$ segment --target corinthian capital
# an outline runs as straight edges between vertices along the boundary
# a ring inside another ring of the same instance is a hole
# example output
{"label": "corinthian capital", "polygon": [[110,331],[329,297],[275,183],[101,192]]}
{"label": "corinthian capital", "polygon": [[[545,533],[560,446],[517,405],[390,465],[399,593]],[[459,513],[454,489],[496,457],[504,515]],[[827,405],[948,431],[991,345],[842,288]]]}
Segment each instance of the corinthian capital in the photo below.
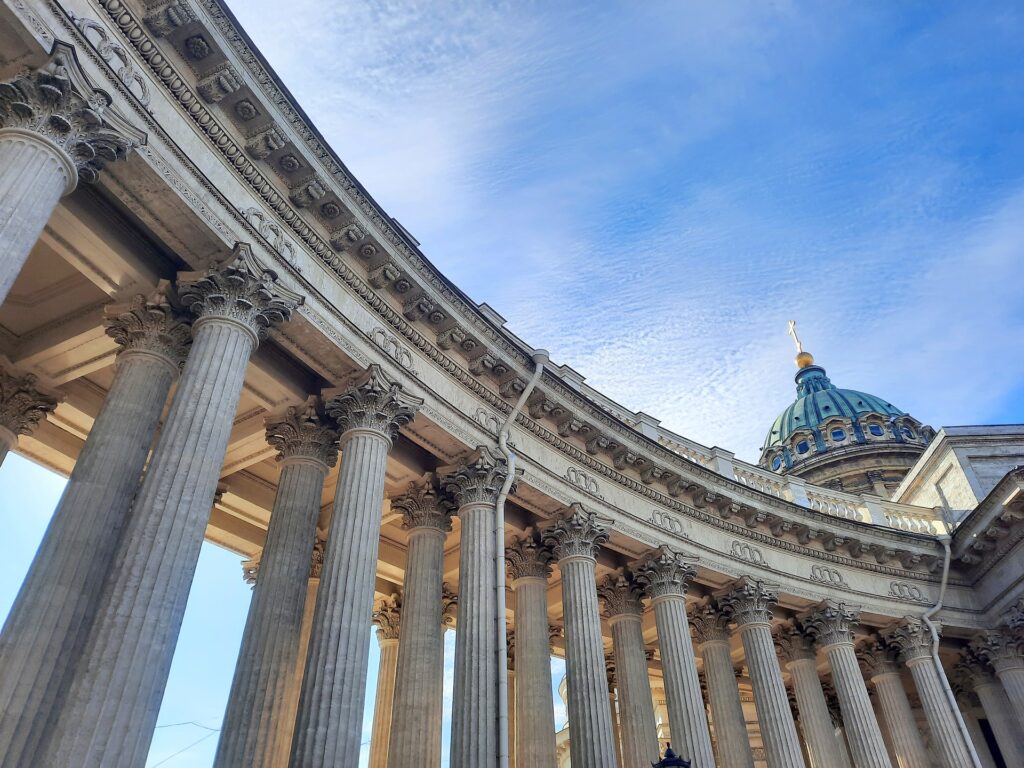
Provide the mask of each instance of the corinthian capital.
{"label": "corinthian capital", "polygon": [[572,558],[581,557],[596,560],[602,544],[608,541],[609,534],[597,515],[585,509],[579,503],[574,503],[565,509],[543,533],[543,541],[551,547],[556,559],[560,561]]}
{"label": "corinthian capital", "polygon": [[639,617],[643,615],[642,589],[636,581],[621,573],[608,575],[598,586],[598,595],[603,605],[604,615],[610,619],[622,616],[632,616]]}
{"label": "corinthian capital", "polygon": [[714,599],[706,599],[694,605],[689,612],[689,627],[694,641],[699,645],[710,642],[729,642],[728,615]]}
{"label": "corinthian capital", "polygon": [[248,330],[256,342],[265,337],[271,327],[289,320],[291,314],[303,301],[303,297],[279,283],[277,274],[261,265],[247,243],[237,243],[229,258],[203,271],[179,274],[179,297],[183,305],[197,318],[195,325],[214,319],[232,321]]}
{"label": "corinthian capital", "polygon": [[800,615],[800,623],[805,633],[815,640],[817,645],[822,648],[838,644],[853,644],[852,626],[858,622],[859,612],[852,609],[843,603],[830,600],[826,600]]}
{"label": "corinthian capital", "polygon": [[684,555],[663,545],[642,559],[634,569],[635,575],[644,588],[648,597],[654,599],[670,596],[685,597],[687,585],[696,573],[694,565],[695,558]]}
{"label": "corinthian capital", "polygon": [[106,334],[115,340],[121,347],[121,354],[132,352],[142,352],[152,354],[164,359],[174,368],[179,368],[183,364],[192,341],[191,328],[187,317],[170,306],[162,288],[148,298],[140,294],[132,297],[126,305],[108,306],[105,311]]}
{"label": "corinthian capital", "polygon": [[124,121],[111,107],[111,98],[91,85],[75,59],[72,46],[58,42],[49,61],[40,69],[20,74],[12,80],[0,84],[0,128],[32,134],[41,137],[59,152],[66,166],[67,192],[75,188],[79,178],[87,182],[94,182],[105,163],[125,158],[131,149],[145,142],[145,134]]}
{"label": "corinthian capital", "polygon": [[506,549],[505,558],[509,573],[510,580],[514,581],[521,578],[538,578],[547,580],[551,573],[550,563],[553,556],[549,549],[537,541],[534,535],[528,534],[512,542]]}
{"label": "corinthian capital", "polygon": [[986,631],[970,644],[979,657],[989,663],[997,672],[1024,667],[1024,638],[1020,634],[1007,630]]}
{"label": "corinthian capital", "polygon": [[391,596],[382,598],[372,616],[372,621],[377,627],[378,640],[398,640],[400,631],[401,598],[397,596]]}
{"label": "corinthian capital", "polygon": [[5,429],[14,435],[22,434],[27,435],[32,433],[38,425],[39,421],[56,408],[58,401],[38,386],[36,377],[31,374],[19,374],[11,370],[0,369],[0,429]]}
{"label": "corinthian capital", "polygon": [[768,585],[761,581],[746,577],[742,577],[731,586],[727,587],[716,595],[719,603],[729,615],[731,621],[739,627],[755,624],[770,624],[772,616],[772,607],[778,603],[778,588],[773,585]]}
{"label": "corinthian capital", "polygon": [[451,517],[454,510],[454,504],[445,494],[438,489],[435,476],[431,473],[427,473],[421,479],[409,483],[406,493],[391,500],[392,509],[399,511],[403,514],[403,524],[406,529],[433,529],[446,533],[451,530]]}
{"label": "corinthian capital", "polygon": [[872,636],[857,643],[855,649],[858,662],[864,676],[869,680],[884,675],[898,672],[896,655],[893,649],[888,646],[877,636]]}
{"label": "corinthian capital", "polygon": [[326,468],[331,468],[336,463],[338,451],[337,444],[338,434],[331,426],[325,425],[320,412],[319,398],[311,397],[301,406],[288,408],[283,416],[269,417],[266,423],[266,439],[269,445],[278,451],[278,460],[282,461],[306,459],[318,462]]}
{"label": "corinthian capital", "polygon": [[919,619],[907,616],[901,621],[884,628],[881,633],[886,643],[897,651],[901,660],[906,664],[931,657],[933,642],[931,634],[927,626]]}
{"label": "corinthian capital", "polygon": [[789,662],[803,660],[814,660],[816,655],[811,639],[792,622],[787,622],[773,628],[773,640],[778,654],[784,662]]}
{"label": "corinthian capital", "polygon": [[460,463],[439,469],[444,488],[453,496],[459,507],[475,503],[495,504],[500,491],[508,476],[508,464],[504,457],[496,453],[486,446],[479,446],[471,453],[464,457]]}
{"label": "corinthian capital", "polygon": [[347,389],[338,388],[324,395],[328,398],[326,405],[327,413],[335,418],[342,434],[358,429],[378,432],[393,440],[402,426],[411,422],[423,401],[402,391],[401,385],[387,377],[378,365],[374,364],[356,378]]}
{"label": "corinthian capital", "polygon": [[457,616],[457,610],[458,598],[457,594],[452,591],[448,583],[444,582],[442,585],[442,595],[441,599],[442,613],[442,627],[446,628],[454,626]]}

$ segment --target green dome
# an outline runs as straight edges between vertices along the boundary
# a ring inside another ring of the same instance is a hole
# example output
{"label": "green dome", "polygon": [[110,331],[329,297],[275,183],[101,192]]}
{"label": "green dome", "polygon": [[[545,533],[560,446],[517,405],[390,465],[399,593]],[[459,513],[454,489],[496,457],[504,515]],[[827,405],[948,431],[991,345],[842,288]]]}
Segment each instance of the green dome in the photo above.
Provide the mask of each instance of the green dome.
{"label": "green dome", "polygon": [[847,420],[854,432],[859,432],[860,415],[874,413],[882,416],[887,426],[891,417],[906,416],[905,412],[883,399],[870,394],[854,390],[837,388],[831,382],[822,366],[810,365],[796,373],[797,399],[776,418],[765,440],[764,450],[788,444],[794,433],[803,430],[810,430],[816,434],[823,425],[837,418]]}

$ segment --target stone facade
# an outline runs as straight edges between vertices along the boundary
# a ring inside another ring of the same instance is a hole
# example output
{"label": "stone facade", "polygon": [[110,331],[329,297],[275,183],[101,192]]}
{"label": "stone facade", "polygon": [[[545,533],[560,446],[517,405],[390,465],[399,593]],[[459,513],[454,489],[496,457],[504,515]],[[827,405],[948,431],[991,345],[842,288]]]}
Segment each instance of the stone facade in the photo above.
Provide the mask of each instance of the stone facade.
{"label": "stone facade", "polygon": [[[552,766],[570,753],[575,767],[649,763],[664,736],[696,766],[799,766],[825,744],[824,694],[812,675],[833,678],[842,729],[857,764],[884,764],[882,737],[911,751],[926,743],[947,764],[972,764],[974,723],[989,722],[1003,756],[1019,755],[1021,683],[1015,607],[1024,590],[1018,563],[1024,548],[1024,472],[1009,468],[952,532],[950,575],[939,615],[944,639],[935,656],[924,611],[940,598],[948,519],[933,509],[818,486],[747,463],[668,431],[649,415],[630,412],[506,332],[495,311],[466,302],[326,147],[218,0],[94,0],[87,17],[42,0],[0,6],[10,45],[1,51],[0,132],[3,268],[0,278],[0,445],[70,476],[68,490],[0,638],[0,766],[20,766],[32,754],[53,765],[143,765],[199,549],[203,537],[252,560],[256,590],[219,753],[222,765],[354,766],[358,758],[370,626],[377,623],[382,652],[372,752],[374,765],[438,765],[442,717],[453,717],[452,765]],[[568,660],[570,729],[555,736],[544,665],[551,652]],[[979,706],[965,719],[946,702],[944,678],[963,657],[970,656]],[[868,681],[884,700],[873,714],[856,651],[869,639],[876,653],[906,660],[909,675],[876,674]],[[454,710],[442,712],[439,643],[448,624],[457,630]],[[784,625],[808,641],[799,662],[780,662],[775,640]],[[498,445],[497,432],[524,396],[514,435],[515,473]],[[516,628],[515,685],[501,649],[507,622]],[[494,610],[503,587],[511,594],[507,616]],[[618,669],[609,700],[608,650]],[[785,686],[799,686],[795,719]],[[40,180],[31,190],[17,186],[26,173]],[[549,625],[565,628],[549,647]],[[924,738],[913,739],[908,710]]]}

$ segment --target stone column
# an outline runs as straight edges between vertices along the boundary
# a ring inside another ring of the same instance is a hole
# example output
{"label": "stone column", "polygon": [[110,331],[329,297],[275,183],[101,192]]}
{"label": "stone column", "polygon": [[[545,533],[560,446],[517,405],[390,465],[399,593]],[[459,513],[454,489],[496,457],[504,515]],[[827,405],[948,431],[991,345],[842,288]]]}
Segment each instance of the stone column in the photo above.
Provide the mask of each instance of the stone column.
{"label": "stone column", "polygon": [[497,554],[495,532],[495,507],[500,490],[508,475],[506,460],[482,445],[458,465],[439,470],[444,486],[455,498],[461,523],[460,539],[458,620],[457,624],[450,759],[452,768],[474,768],[496,764],[498,752],[498,675],[507,673],[504,659],[498,669],[499,623],[504,624],[504,619],[496,613],[496,576],[494,562]]}
{"label": "stone column", "polygon": [[325,477],[337,458],[337,431],[323,423],[317,398],[311,398],[300,408],[290,407],[284,416],[267,420],[267,442],[278,451],[281,473],[260,563],[259,576],[249,610],[214,765],[225,768],[242,765],[257,768],[270,768],[287,764],[298,701],[288,694],[293,690],[310,570],[310,544],[314,541]]}
{"label": "stone column", "polygon": [[864,675],[869,679],[875,690],[876,697],[890,737],[897,768],[929,768],[931,764],[902,682],[894,654],[875,637],[859,644],[856,649],[857,657]]}
{"label": "stone column", "polygon": [[978,698],[972,691],[962,691],[957,694],[957,701],[971,737],[972,742],[981,762],[982,768],[996,768],[995,761],[977,717],[976,712],[980,705]]}
{"label": "stone column", "polygon": [[714,600],[706,600],[695,606],[690,614],[689,627],[702,661],[716,737],[719,761],[723,768],[753,768],[753,758],[731,657],[731,650],[726,616]]}
{"label": "stone column", "polygon": [[634,570],[639,581],[643,584],[654,609],[673,741],[679,754],[690,760],[694,768],[714,768],[714,756],[688,624],[685,597],[687,584],[696,571],[689,559],[663,546],[644,559]]}
{"label": "stone column", "polygon": [[1008,628],[984,633],[974,644],[979,655],[991,665],[1003,687],[1014,711],[1019,729],[1024,731],[1024,631],[1018,630],[1014,632]]}
{"label": "stone column", "polygon": [[620,768],[647,768],[658,759],[659,751],[651,688],[648,675],[642,626],[643,610],[641,587],[622,573],[607,577],[602,583],[598,593],[604,604],[604,611],[612,631],[618,710],[618,721],[622,753]]}
{"label": "stone column", "polygon": [[515,766],[517,760],[516,756],[517,726],[516,711],[517,691],[516,668],[516,638],[514,629],[508,628],[506,634],[507,680],[508,743],[508,766]]}
{"label": "stone column", "polygon": [[613,738],[616,751],[616,766],[622,767],[624,763],[622,737],[617,696],[616,664],[613,655],[606,655],[605,659],[606,671],[606,676],[608,684],[608,693],[609,709],[612,725]]}
{"label": "stone column", "polygon": [[843,722],[854,763],[860,768],[892,768],[883,737],[874,714],[854,648],[852,626],[859,619],[859,613],[842,603],[826,600],[801,615],[799,622],[803,630],[813,639],[828,661],[840,706]]}
{"label": "stone column", "polygon": [[432,760],[430,765],[435,766],[440,765],[442,750],[444,668],[445,664],[444,651],[444,638],[449,628],[454,626],[457,616],[457,595],[451,591],[449,586],[446,582],[442,584],[441,610],[442,616],[442,644],[436,672],[438,689],[442,690],[442,698],[438,698],[435,702],[435,710],[430,731]]}
{"label": "stone column", "polygon": [[514,541],[506,550],[505,556],[515,605],[514,622],[516,641],[516,759],[515,768],[555,768],[555,744],[547,596],[547,580],[550,575],[551,553],[536,541],[532,534]]}
{"label": "stone column", "polygon": [[124,123],[110,108],[110,96],[90,86],[75,60],[72,47],[59,42],[49,62],[40,70],[20,75],[0,86],[0,304],[4,300],[61,197],[75,189],[79,180],[93,181],[106,162],[125,157],[132,147],[144,142],[146,135]]}
{"label": "stone column", "polygon": [[601,545],[608,540],[608,534],[595,515],[575,503],[557,517],[551,527],[544,532],[544,540],[553,550],[560,571],[563,597],[568,701],[568,716],[572,733],[570,744],[571,763],[576,768],[606,768],[615,764],[616,752],[607,697],[607,685],[595,569],[597,556]]}
{"label": "stone column", "polygon": [[[19,434],[30,435],[42,420],[57,407],[58,401],[38,386],[36,377],[31,374],[20,375],[11,369],[7,370],[0,368],[0,466],[10,450],[16,447]],[[136,475],[134,483],[139,479]]]}
{"label": "stone column", "polygon": [[399,384],[390,380],[377,365],[372,365],[345,387],[324,394],[327,411],[339,424],[342,459],[322,569],[291,755],[293,768],[354,768],[359,760],[369,649],[366,636],[373,610],[387,456],[399,429],[411,421],[422,401],[403,392]]}
{"label": "stone column", "polygon": [[[192,340],[188,326],[159,293],[151,301],[137,295],[128,306],[109,311],[107,332],[121,344],[112,385],[81,451],[47,531],[0,635],[0,765],[17,764],[28,755],[36,755],[59,703],[64,699],[101,595],[101,587],[112,566],[119,532],[123,530],[167,395]],[[35,390],[30,376],[18,380],[0,372],[0,422],[25,433],[57,402]],[[5,429],[0,426],[0,445]]]}
{"label": "stone column", "polygon": [[850,762],[837,750],[836,734],[817,670],[817,657],[810,640],[806,637],[790,622],[776,627],[773,634],[779,658],[791,675],[800,723],[808,758],[809,768],[848,768]]}
{"label": "stone column", "polygon": [[998,746],[1003,755],[1007,765],[1024,765],[1024,732],[1017,726],[1010,703],[1002,686],[995,676],[991,666],[972,649],[968,647],[964,653],[964,658],[957,666],[976,695],[991,727]]}
{"label": "stone column", "polygon": [[404,526],[409,534],[403,593],[402,619],[403,633],[399,648],[394,699],[401,704],[395,709],[391,724],[389,753],[396,768],[437,768],[432,749],[433,728],[441,726],[435,720],[438,704],[443,698],[443,679],[437,675],[438,659],[443,657],[442,602],[444,543],[451,526],[452,503],[438,492],[434,476],[430,474],[409,485],[405,494],[392,500],[392,510],[402,513]]}
{"label": "stone column", "polygon": [[920,620],[909,618],[887,628],[882,633],[886,642],[899,652],[899,657],[910,670],[931,730],[935,751],[949,768],[973,764],[968,747],[964,742],[958,722],[959,712],[951,708],[946,696],[943,684],[933,662],[931,633]]}
{"label": "stone column", "polygon": [[[393,597],[384,599],[373,615],[373,621],[378,627],[376,633],[380,653],[374,711],[370,743],[369,768],[388,768],[393,719],[395,711],[397,666],[400,652],[400,630],[405,607],[402,600]],[[406,765],[399,753],[395,753],[394,765]]]}
{"label": "stone column", "polygon": [[250,355],[270,326],[287,320],[302,298],[276,283],[276,276],[259,265],[247,244],[238,244],[228,261],[202,272],[179,275],[179,299],[194,315],[193,344],[147,470],[132,505],[132,513],[119,542],[113,570],[108,579],[79,668],[52,737],[50,756],[52,764],[82,766],[141,765],[147,754],[206,527]]}
{"label": "stone column", "polygon": [[741,639],[751,680],[759,724],[769,768],[795,768],[805,766],[773,642],[771,627],[771,608],[777,601],[777,589],[762,582],[744,577],[718,594],[718,600],[736,626]]}

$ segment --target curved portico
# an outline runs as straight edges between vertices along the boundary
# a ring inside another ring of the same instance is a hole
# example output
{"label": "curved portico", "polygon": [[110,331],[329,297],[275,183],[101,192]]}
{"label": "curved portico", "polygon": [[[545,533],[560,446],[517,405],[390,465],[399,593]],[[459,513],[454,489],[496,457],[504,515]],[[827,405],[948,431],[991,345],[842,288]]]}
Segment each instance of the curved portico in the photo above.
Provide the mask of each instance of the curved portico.
{"label": "curved portico", "polygon": [[[318,135],[218,2],[97,0],[87,24],[40,0],[1,10],[2,20],[23,32],[17,58],[46,74],[55,39],[76,63],[68,88],[105,94],[104,128],[128,137],[95,167],[95,185],[59,199],[56,181],[32,214],[42,222],[11,282],[12,301],[0,307],[2,380],[33,384],[0,387],[0,436],[10,448],[67,475],[88,457],[120,433],[100,416],[121,411],[114,364],[122,341],[104,334],[104,307],[123,303],[125,287],[162,312],[192,317],[192,348],[175,336],[185,367],[148,467],[125,465],[126,485],[138,489],[136,518],[104,557],[112,578],[81,601],[89,613],[71,623],[94,632],[79,651],[103,665],[38,670],[40,678],[67,679],[66,701],[30,694],[9,667],[0,667],[0,717],[60,725],[31,737],[63,759],[82,746],[95,763],[135,765],[145,756],[201,537],[243,555],[269,558],[251,621],[287,620],[287,633],[255,628],[245,647],[271,650],[245,658],[238,684],[293,690],[288,705],[236,708],[222,753],[252,754],[272,728],[275,755],[287,741],[293,765],[352,765],[358,756],[367,648],[374,602],[404,594],[402,628],[420,627],[408,646],[397,640],[389,719],[396,730],[378,738],[380,761],[402,766],[402,753],[426,738],[415,764],[436,763],[441,718],[435,664],[446,614],[443,585],[458,585],[454,765],[488,763],[500,754],[498,678],[501,623],[517,626],[516,692],[507,710],[541,729],[551,713],[525,705],[543,694],[546,652],[570,659],[571,734],[588,734],[592,750],[569,746],[583,764],[653,759],[651,686],[665,692],[674,747],[697,765],[749,766],[755,758],[788,768],[822,749],[827,729],[812,675],[832,675],[855,764],[885,765],[881,733],[897,734],[914,766],[919,748],[907,719],[942,732],[944,754],[972,759],[957,712],[943,708],[943,677],[970,642],[1006,701],[1021,704],[1019,627],[1002,619],[1024,590],[1015,562],[1024,536],[1024,474],[1009,470],[953,532],[936,665],[922,613],[940,598],[948,523],[934,508],[822,488],[690,441],[604,397],[568,366],[549,364],[510,428],[518,475],[502,504],[508,468],[496,435],[534,374],[534,350],[506,330],[495,311],[467,300],[363,189]],[[320,459],[300,485],[265,423],[323,393],[315,421],[340,441],[339,467]],[[883,698],[877,723],[853,648],[866,640],[906,659],[912,674],[877,673],[870,681]],[[519,726],[514,751],[519,765],[555,766],[554,738],[531,750]],[[771,631],[795,626],[816,642],[780,663]],[[27,733],[0,720],[0,766],[16,766]],[[605,648],[613,648],[618,668],[617,738],[609,719]],[[507,615],[495,614],[498,559],[511,552]],[[150,435],[175,373],[171,368],[144,410]],[[13,624],[0,638],[0,661],[26,651]],[[276,612],[275,595],[308,595],[302,611]],[[54,279],[57,298],[28,307],[23,298]],[[53,537],[48,556],[71,563],[70,537]],[[813,712],[791,714],[786,683]],[[109,51],[116,44],[134,77],[124,78]],[[724,734],[759,745],[752,749],[723,747]],[[39,222],[18,210],[21,237]],[[272,721],[276,712],[295,713],[297,726]],[[566,628],[548,651],[548,624]],[[294,522],[278,520],[279,510],[303,512]],[[408,696],[416,709],[395,714]],[[602,621],[597,585],[609,610]]]}

